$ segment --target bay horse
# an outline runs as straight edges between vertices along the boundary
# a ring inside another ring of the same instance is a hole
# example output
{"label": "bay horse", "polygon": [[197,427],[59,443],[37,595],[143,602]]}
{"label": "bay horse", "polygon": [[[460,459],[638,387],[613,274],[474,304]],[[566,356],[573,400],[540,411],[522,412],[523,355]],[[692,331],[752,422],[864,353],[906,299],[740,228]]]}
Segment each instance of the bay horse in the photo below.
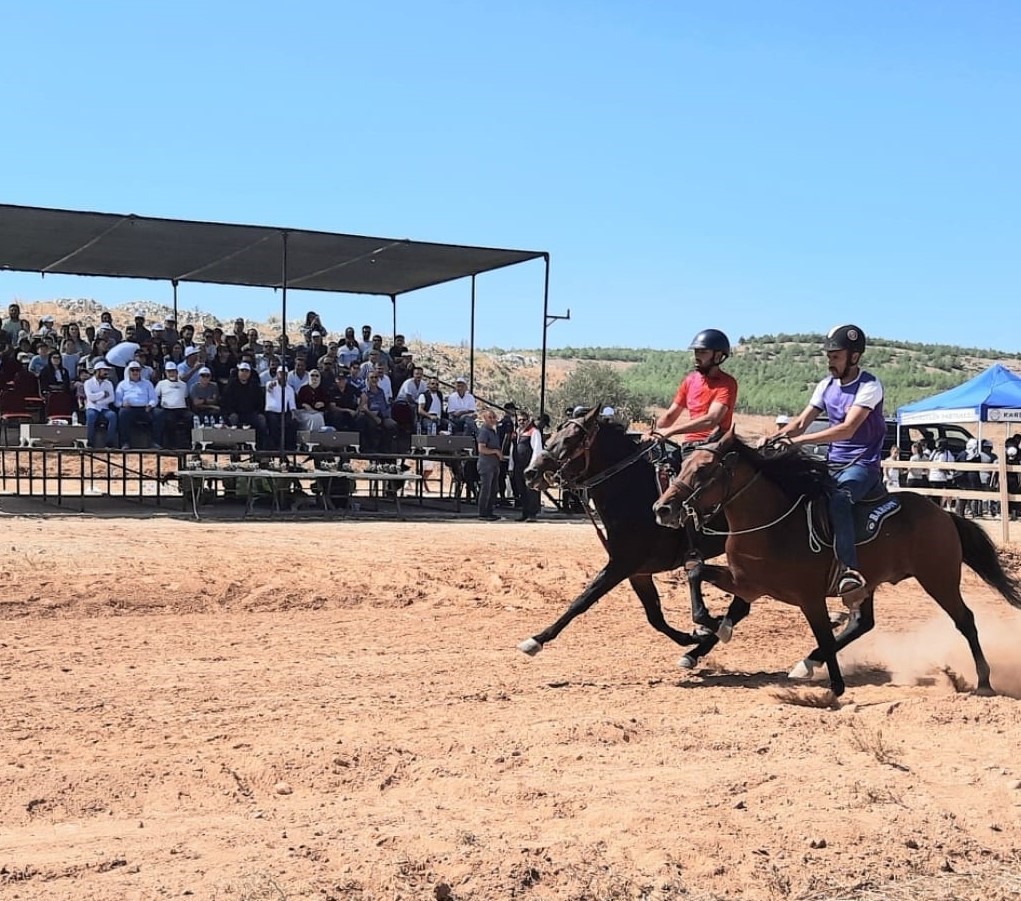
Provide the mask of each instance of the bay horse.
{"label": "bay horse", "polygon": [[[724,620],[711,617],[705,607],[699,584],[690,578],[693,620],[706,630],[698,637],[674,628],[666,622],[652,574],[681,568],[692,552],[687,534],[657,525],[651,508],[660,491],[656,469],[648,458],[656,443],[640,445],[618,424],[599,421],[600,404],[581,416],[566,420],[548,440],[543,451],[533,457],[523,476],[532,489],[545,488],[547,478],[555,475],[565,487],[587,490],[605,528],[605,537],[599,533],[610,559],[559,619],[539,633],[521,642],[517,648],[532,657],[548,642],[554,640],[573,619],[583,613],[626,578],[640,600],[650,625],[679,645],[698,645],[682,657],[679,665],[690,669],[721,640],[728,641],[733,628],[751,609],[743,599],[734,597]],[[717,537],[699,536],[697,550],[705,559],[722,554],[725,543]]]}
{"label": "bay horse", "polygon": [[[811,506],[826,508],[825,497],[834,485],[827,464],[791,446],[769,445],[761,452],[742,442],[732,429],[717,442],[696,448],[684,461],[679,473],[656,503],[655,516],[659,524],[679,529],[683,515],[697,519],[722,511],[728,524],[725,531],[728,567],[703,565],[701,575],[710,583],[753,600],[766,595],[801,608],[819,645],[791,674],[812,676],[814,669],[826,663],[832,692],[839,696],[845,688],[836,653],[874,627],[873,595],[877,586],[911,577],[946,611],[968,643],[976,666],[978,696],[995,694],[990,683],[990,670],[979,642],[974,616],[959,592],[963,562],[1016,608],[1021,608],[1021,584],[1004,570],[995,545],[980,526],[942,508],[924,496],[907,492],[889,496],[900,502],[900,510],[875,525],[875,538],[859,545],[859,569],[866,580],[863,603],[840,635],[832,635],[825,601],[836,569],[832,552],[820,541]],[[708,532],[719,532],[703,523]]]}

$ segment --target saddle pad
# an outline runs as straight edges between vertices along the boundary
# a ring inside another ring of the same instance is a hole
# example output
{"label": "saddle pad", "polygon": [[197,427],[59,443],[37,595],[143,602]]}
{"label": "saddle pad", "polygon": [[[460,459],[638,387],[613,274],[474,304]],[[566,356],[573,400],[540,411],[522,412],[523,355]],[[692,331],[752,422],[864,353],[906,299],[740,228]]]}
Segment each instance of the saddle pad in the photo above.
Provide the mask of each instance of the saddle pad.
{"label": "saddle pad", "polygon": [[[902,507],[899,497],[883,492],[856,503],[853,507],[856,546],[867,544],[873,540],[880,534],[882,525],[886,520],[900,511]],[[828,547],[832,547],[833,541],[831,522],[826,506],[812,503],[812,521],[819,542]]]}

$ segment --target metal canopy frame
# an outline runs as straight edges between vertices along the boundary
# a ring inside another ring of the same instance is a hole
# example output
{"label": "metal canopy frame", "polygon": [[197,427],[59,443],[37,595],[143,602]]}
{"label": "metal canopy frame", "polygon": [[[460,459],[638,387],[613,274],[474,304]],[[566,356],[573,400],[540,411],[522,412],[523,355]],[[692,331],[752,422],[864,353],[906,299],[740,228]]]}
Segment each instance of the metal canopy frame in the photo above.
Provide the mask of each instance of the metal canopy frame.
{"label": "metal canopy frame", "polygon": [[545,410],[545,326],[548,316],[550,256],[547,252],[446,244],[267,226],[261,226],[0,204],[0,270],[169,281],[172,286],[175,317],[178,309],[177,290],[180,283],[194,282],[269,288],[281,291],[281,320],[286,328],[288,289],[390,297],[394,330],[397,334],[397,298],[404,294],[467,277],[471,277],[470,348],[470,386],[474,391],[474,342],[477,275],[536,259],[544,260],[543,309],[543,379],[540,389],[540,416]]}

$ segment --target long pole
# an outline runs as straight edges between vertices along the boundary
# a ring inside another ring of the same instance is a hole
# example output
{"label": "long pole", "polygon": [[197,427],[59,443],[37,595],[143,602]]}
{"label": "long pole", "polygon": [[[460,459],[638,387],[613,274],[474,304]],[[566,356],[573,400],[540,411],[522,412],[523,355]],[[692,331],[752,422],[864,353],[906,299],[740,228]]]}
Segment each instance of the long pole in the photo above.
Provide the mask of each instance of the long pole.
{"label": "long pole", "polygon": [[[282,239],[282,258],[281,295],[282,309],[281,313],[282,335],[286,340],[287,332],[287,297],[288,275],[288,232],[284,231],[281,233]],[[281,458],[285,456],[286,426],[286,378],[284,385],[280,386],[281,399],[280,448]],[[280,368],[286,369],[286,351],[282,348]]]}
{"label": "long pole", "polygon": [[545,268],[543,303],[543,318],[540,387],[539,421],[541,421],[545,412],[546,390],[547,343],[547,331],[550,323],[548,310],[550,269],[550,259],[549,254],[544,254]]}
{"label": "long pole", "polygon": [[393,328],[392,337],[396,339],[397,331],[397,322],[396,299],[396,295],[392,294],[391,293],[390,298],[392,306],[392,326]]}
{"label": "long pole", "polygon": [[476,277],[473,273],[471,277],[470,329],[469,389],[474,395],[474,376],[475,354],[475,326],[476,304]]}
{"label": "long pole", "polygon": [[175,279],[172,280],[173,298],[173,312],[175,323],[175,328],[179,328],[178,317],[178,295],[177,291],[178,285],[178,281]]}

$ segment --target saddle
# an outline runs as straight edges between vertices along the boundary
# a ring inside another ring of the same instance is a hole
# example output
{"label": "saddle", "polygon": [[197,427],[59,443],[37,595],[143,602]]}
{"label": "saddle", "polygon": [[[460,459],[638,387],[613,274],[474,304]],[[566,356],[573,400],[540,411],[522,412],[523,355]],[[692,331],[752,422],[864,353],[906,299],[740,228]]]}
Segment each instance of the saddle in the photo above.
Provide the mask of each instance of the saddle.
{"label": "saddle", "polygon": [[[872,493],[853,505],[852,512],[855,529],[855,546],[867,544],[872,541],[880,534],[883,523],[902,509],[901,501],[898,497],[889,493],[882,482],[873,489]],[[827,547],[833,547],[833,532],[827,506],[810,501],[810,518],[815,535],[821,544]]]}

